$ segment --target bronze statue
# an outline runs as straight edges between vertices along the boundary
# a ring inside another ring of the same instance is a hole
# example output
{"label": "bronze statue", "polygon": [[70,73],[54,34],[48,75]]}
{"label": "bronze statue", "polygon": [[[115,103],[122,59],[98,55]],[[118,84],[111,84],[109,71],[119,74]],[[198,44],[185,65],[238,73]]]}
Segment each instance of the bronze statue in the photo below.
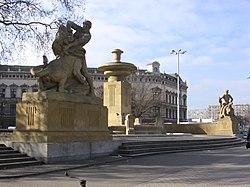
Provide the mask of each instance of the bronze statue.
{"label": "bronze statue", "polygon": [[233,116],[234,114],[234,109],[232,108],[233,102],[233,97],[229,94],[229,90],[226,90],[223,96],[221,97],[219,97],[220,109],[220,117],[222,118],[226,116]]}
{"label": "bronze statue", "polygon": [[[84,21],[82,26],[80,26],[71,21],[68,21],[66,26],[60,25],[54,41],[52,45],[52,49],[56,57],[57,58],[48,63],[44,63],[44,65],[37,66],[31,69],[31,74],[37,77],[38,89],[40,91],[55,89],[59,92],[84,93],[87,95],[94,96],[93,81],[88,73],[85,56],[86,52],[83,46],[87,44],[90,41],[91,37],[90,31],[92,24],[90,21]],[[86,80],[88,84],[86,86]]]}

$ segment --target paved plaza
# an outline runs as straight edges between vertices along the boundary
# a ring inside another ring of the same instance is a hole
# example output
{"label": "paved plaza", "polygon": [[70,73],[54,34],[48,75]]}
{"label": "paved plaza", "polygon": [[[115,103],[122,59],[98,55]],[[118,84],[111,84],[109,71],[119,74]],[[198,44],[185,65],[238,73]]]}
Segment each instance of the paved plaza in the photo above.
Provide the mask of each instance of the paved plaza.
{"label": "paved plaza", "polygon": [[[0,186],[7,187],[75,187],[80,186],[79,180],[83,179],[87,180],[87,187],[169,187],[204,187],[208,186],[225,187],[250,187],[250,150],[243,147],[193,152],[178,153],[149,156],[133,158],[121,158],[120,160],[117,158],[110,158],[115,161],[107,162],[103,162],[103,164],[92,164],[92,166],[77,167],[71,170],[62,170],[58,169],[58,171],[31,176],[16,178],[0,179]],[[28,167],[27,170],[30,170],[41,167],[42,166]],[[69,175],[75,178],[65,177],[65,171],[67,171]]]}

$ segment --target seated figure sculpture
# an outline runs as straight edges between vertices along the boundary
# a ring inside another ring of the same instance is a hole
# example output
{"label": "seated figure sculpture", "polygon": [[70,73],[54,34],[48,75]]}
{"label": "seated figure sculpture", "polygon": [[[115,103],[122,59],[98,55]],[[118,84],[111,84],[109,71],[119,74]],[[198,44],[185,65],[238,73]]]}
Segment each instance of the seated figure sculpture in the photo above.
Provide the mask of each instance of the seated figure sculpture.
{"label": "seated figure sculpture", "polygon": [[[90,96],[94,96],[93,81],[88,73],[85,56],[86,50],[82,47],[89,42],[91,38],[90,29],[92,25],[90,21],[84,21],[82,26],[80,26],[71,21],[68,21],[66,26],[60,25],[54,41],[52,45],[52,49],[56,57],[57,58],[48,63],[47,62],[43,65],[37,66],[31,69],[31,74],[37,78],[38,91],[44,91],[56,88],[56,91],[60,92],[81,93],[85,93]],[[44,56],[44,61],[46,59]]]}
{"label": "seated figure sculpture", "polygon": [[233,97],[229,94],[229,90],[226,90],[224,95],[221,97],[219,97],[220,109],[220,118],[222,118],[226,116],[233,116],[234,114],[234,110],[232,106],[233,104]]}

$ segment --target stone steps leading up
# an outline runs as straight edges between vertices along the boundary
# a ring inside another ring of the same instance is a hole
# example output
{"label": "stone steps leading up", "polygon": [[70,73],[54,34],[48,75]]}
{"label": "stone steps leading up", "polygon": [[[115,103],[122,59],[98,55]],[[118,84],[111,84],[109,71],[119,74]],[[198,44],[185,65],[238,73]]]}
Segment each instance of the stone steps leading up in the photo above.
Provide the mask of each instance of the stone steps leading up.
{"label": "stone steps leading up", "polygon": [[13,168],[24,167],[38,165],[42,164],[43,163],[36,160],[32,161],[27,161],[19,162],[21,161],[17,162],[13,161],[14,162],[0,164],[0,170],[5,169],[9,169]]}
{"label": "stone steps leading up", "polygon": [[24,153],[17,152],[17,153],[2,154],[0,154],[0,159],[11,158],[26,157],[28,156]]}
{"label": "stone steps leading up", "polygon": [[[152,125],[135,125],[134,128],[134,134],[162,134],[161,130],[162,128],[158,126]],[[126,127],[124,126],[111,126],[109,127],[108,127],[111,134],[116,135],[116,134],[121,135],[126,133]]]}
{"label": "stone steps leading up", "polygon": [[173,140],[159,141],[134,141],[122,143],[122,145],[117,149],[113,155],[118,155],[126,157],[131,157],[142,156],[158,154],[173,153],[179,152],[198,151],[213,149],[219,149],[240,146],[244,146],[245,142],[239,138],[234,137],[230,138],[217,138],[213,139],[191,140],[179,140],[171,141]]}
{"label": "stone steps leading up", "polygon": [[35,165],[39,165],[44,163],[41,161],[36,160],[34,157],[30,157],[25,154],[24,154],[12,149],[11,147],[8,147],[3,144],[0,144],[0,170],[4,169],[8,169],[13,168],[30,166]]}

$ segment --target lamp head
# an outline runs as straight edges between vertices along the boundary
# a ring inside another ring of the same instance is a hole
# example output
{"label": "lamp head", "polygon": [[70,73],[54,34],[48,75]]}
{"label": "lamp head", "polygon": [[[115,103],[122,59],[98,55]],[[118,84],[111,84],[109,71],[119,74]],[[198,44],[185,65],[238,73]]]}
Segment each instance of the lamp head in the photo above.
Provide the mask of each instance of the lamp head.
{"label": "lamp head", "polygon": [[170,52],[170,54],[172,54],[176,53],[176,51],[172,49]]}

